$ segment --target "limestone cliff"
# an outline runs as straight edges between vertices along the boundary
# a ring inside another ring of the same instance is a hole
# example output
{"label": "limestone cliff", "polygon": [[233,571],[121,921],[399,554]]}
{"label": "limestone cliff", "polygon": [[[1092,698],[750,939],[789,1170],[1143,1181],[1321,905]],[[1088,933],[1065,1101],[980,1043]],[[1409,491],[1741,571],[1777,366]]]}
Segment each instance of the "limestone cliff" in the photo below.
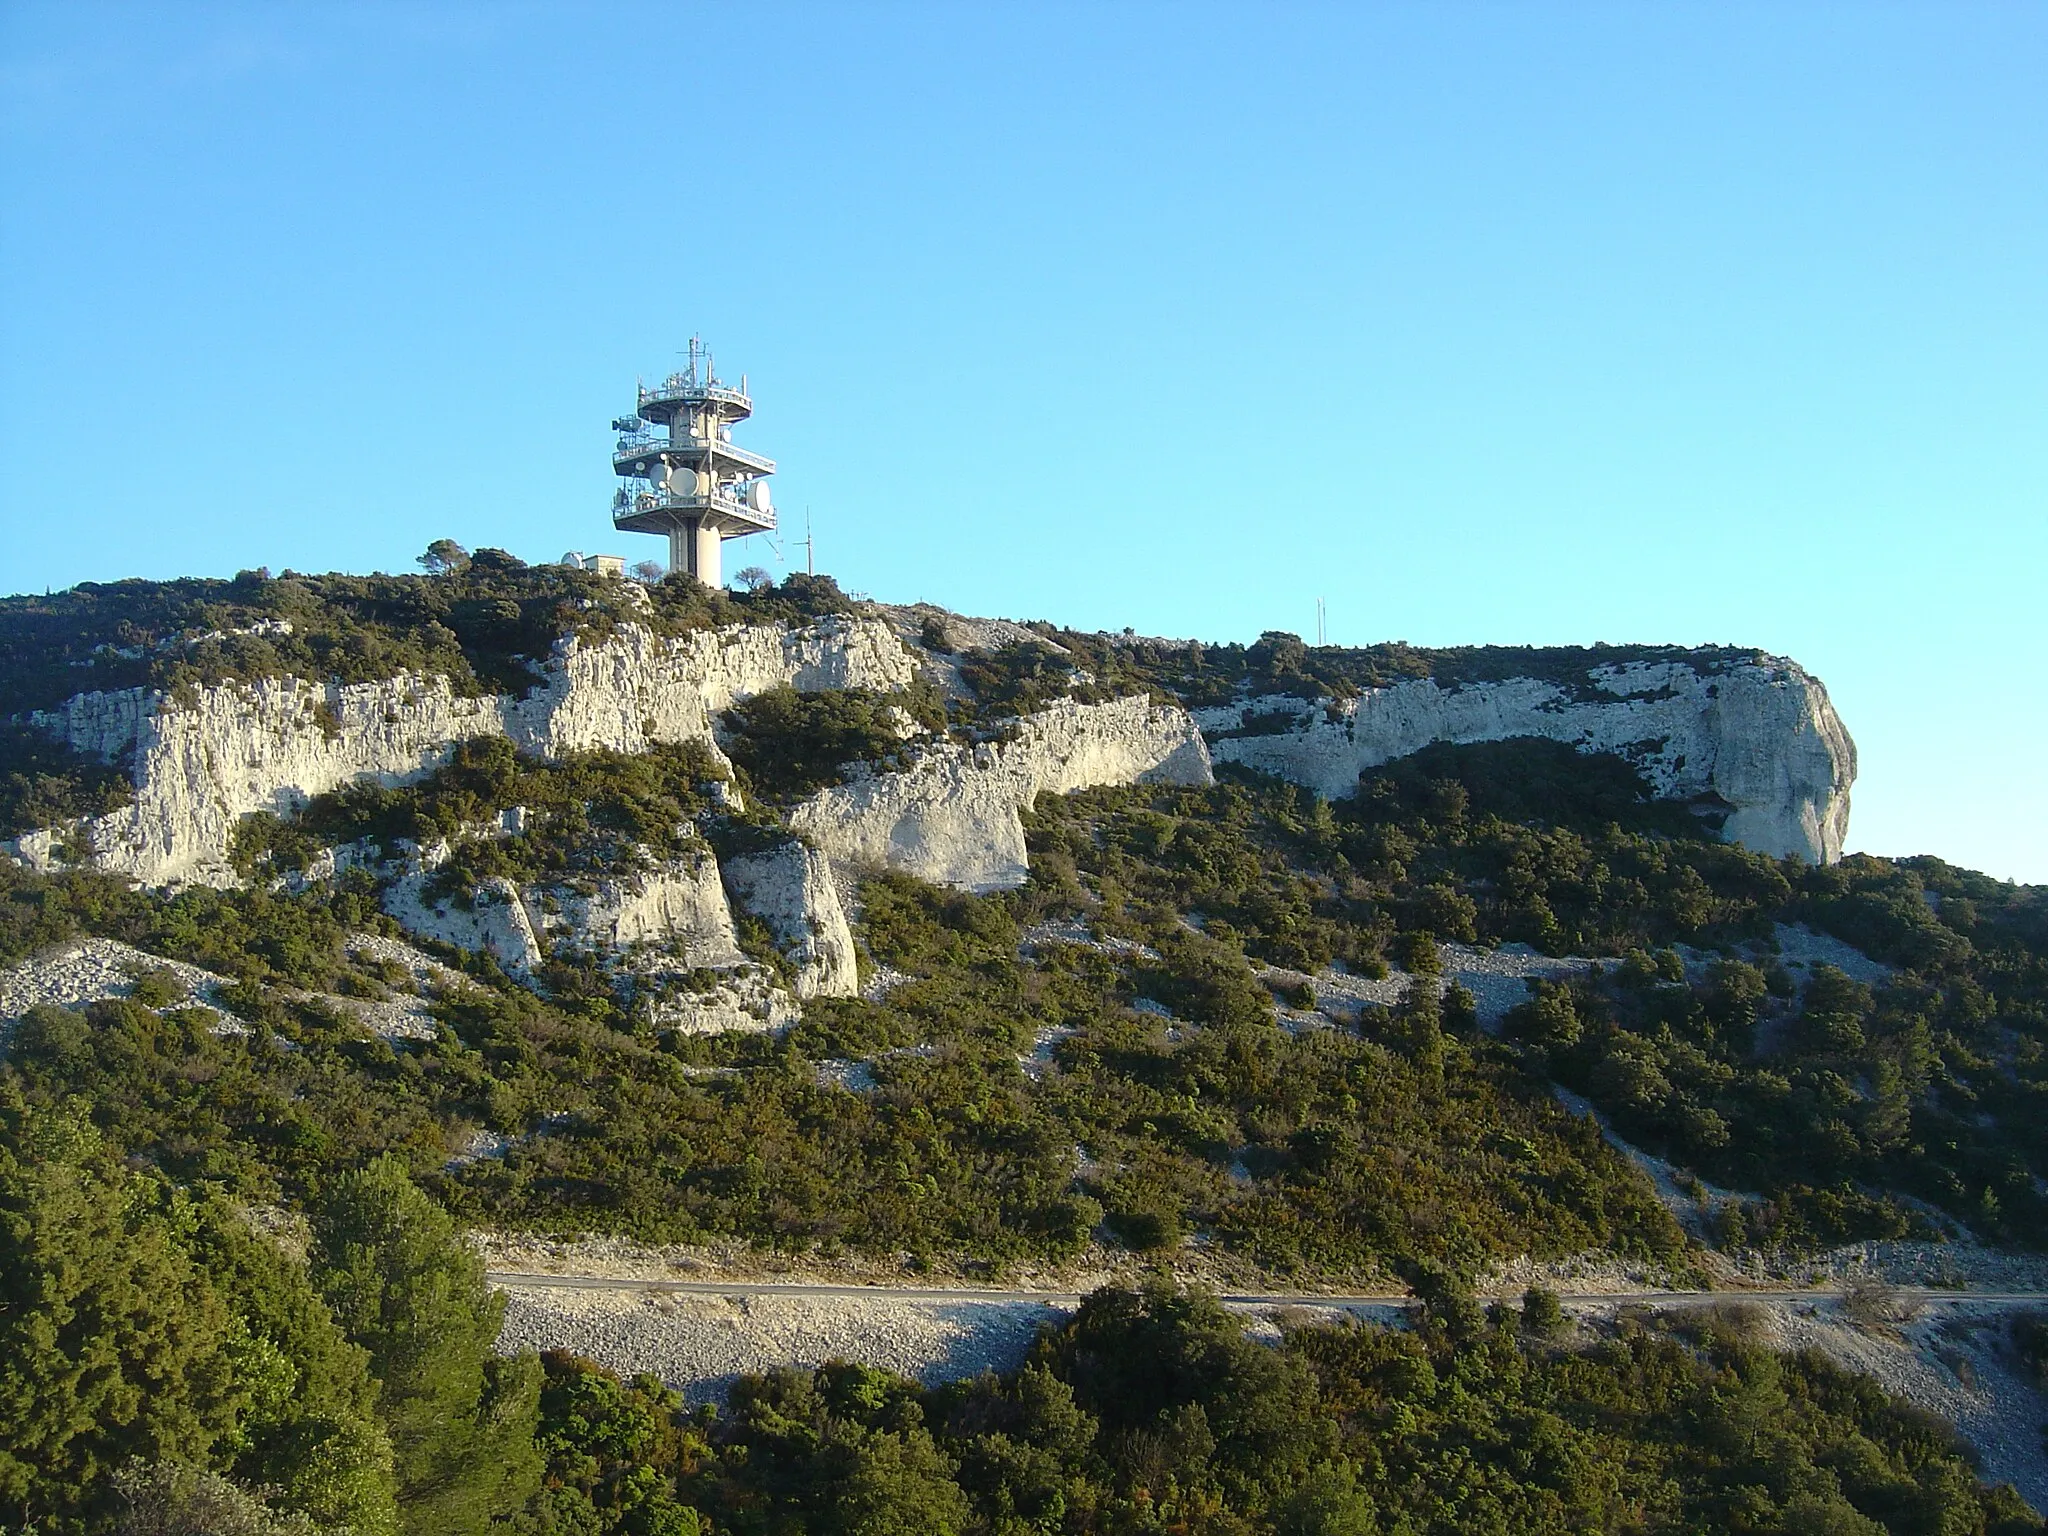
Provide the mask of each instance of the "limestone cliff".
{"label": "limestone cliff", "polygon": [[599,881],[588,894],[563,887],[547,888],[545,926],[550,935],[559,930],[568,946],[602,953],[616,953],[644,946],[659,951],[671,967],[725,969],[745,964],[721,882],[718,864],[707,846],[644,871]]}
{"label": "limestone cliff", "polygon": [[524,895],[510,880],[494,879],[463,894],[463,898],[431,895],[432,870],[415,870],[399,876],[385,888],[383,908],[411,934],[491,956],[511,977],[528,978],[544,959],[544,951]]}
{"label": "limestone cliff", "polygon": [[1338,798],[1354,793],[1360,772],[1438,742],[1471,743],[1534,735],[1571,744],[1581,750],[1619,753],[1634,760],[1659,796],[1680,799],[1717,798],[1729,807],[1722,837],[1774,856],[1796,855],[1816,864],[1839,859],[1846,834],[1856,749],[1820,682],[1788,659],[1707,669],[1677,661],[1596,668],[1580,690],[1529,677],[1445,687],[1428,679],[1368,691],[1351,700],[1310,702],[1291,696],[1263,696],[1232,707],[1196,711],[1215,761],[1243,763]]}
{"label": "limestone cliff", "polygon": [[859,988],[854,943],[826,857],[801,842],[792,841],[763,853],[724,860],[724,879],[738,904],[763,920],[794,970],[793,986],[798,998],[855,996]]}
{"label": "limestone cliff", "polygon": [[[142,690],[80,695],[31,719],[80,751],[108,760],[134,755],[134,803],[81,829],[98,867],[153,883],[229,881],[228,857],[237,820],[254,810],[289,811],[315,795],[360,778],[400,783],[443,764],[456,742],[498,734],[541,756],[593,746],[635,753],[651,743],[699,740],[713,746],[709,721],[730,704],[771,687],[900,689],[914,678],[917,664],[883,620],[829,618],[806,626],[748,625],[664,638],[630,625],[602,644],[558,644],[539,686],[528,696],[459,697],[445,678],[410,676],[352,686],[285,678],[205,688],[182,704]],[[23,839],[24,857],[47,859],[49,839]]]}
{"label": "limestone cliff", "polygon": [[1204,784],[1212,781],[1209,756],[1188,712],[1137,696],[1097,706],[1065,702],[1019,720],[1010,739],[968,747],[936,744],[905,772],[877,774],[823,791],[792,810],[789,824],[832,858],[863,867],[896,869],[931,881],[983,892],[1022,884],[1029,871],[1020,812],[1041,793],[1063,793],[1092,786],[1153,782]]}

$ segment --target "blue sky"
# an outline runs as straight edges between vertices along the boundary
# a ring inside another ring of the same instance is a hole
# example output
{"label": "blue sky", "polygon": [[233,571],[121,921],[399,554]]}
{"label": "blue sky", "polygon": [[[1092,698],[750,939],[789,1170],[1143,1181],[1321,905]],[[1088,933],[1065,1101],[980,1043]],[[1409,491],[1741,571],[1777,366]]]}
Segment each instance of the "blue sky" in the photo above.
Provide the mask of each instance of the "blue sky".
{"label": "blue sky", "polygon": [[[657,557],[657,542],[609,531],[609,420],[700,331],[758,401],[742,441],[777,457],[785,528],[812,513],[820,568],[877,597],[1219,640],[1312,626],[1321,595],[1336,643],[1739,642],[1796,656],[1825,680],[1862,750],[1850,845],[1887,854],[1930,852],[2006,877],[2048,882],[2048,617],[2048,5],[1035,5],[10,4],[0,30],[0,591],[242,568],[399,569],[437,535],[544,559],[571,547]],[[760,540],[727,558],[787,568]]]}

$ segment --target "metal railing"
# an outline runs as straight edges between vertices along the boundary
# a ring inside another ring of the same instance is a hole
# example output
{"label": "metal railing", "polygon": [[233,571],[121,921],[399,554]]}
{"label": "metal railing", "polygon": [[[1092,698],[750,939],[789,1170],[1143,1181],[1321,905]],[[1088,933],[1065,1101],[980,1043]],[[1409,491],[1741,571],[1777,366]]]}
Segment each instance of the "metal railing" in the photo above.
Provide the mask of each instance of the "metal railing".
{"label": "metal railing", "polygon": [[661,512],[689,515],[715,512],[753,523],[764,530],[777,527],[774,510],[757,508],[740,499],[720,492],[707,495],[678,495],[662,491],[640,491],[630,495],[626,505],[615,507],[614,520]]}
{"label": "metal railing", "polygon": [[666,403],[681,400],[702,400],[737,404],[751,411],[751,398],[739,390],[720,383],[693,380],[682,374],[675,374],[653,388],[640,385],[637,396],[643,405],[650,401]]}
{"label": "metal railing", "polygon": [[[708,448],[763,473],[773,473],[774,460],[720,438],[714,443],[706,444],[696,439],[679,446],[700,449]],[[621,436],[613,456],[615,463],[625,462],[676,447],[666,435],[644,437]]]}

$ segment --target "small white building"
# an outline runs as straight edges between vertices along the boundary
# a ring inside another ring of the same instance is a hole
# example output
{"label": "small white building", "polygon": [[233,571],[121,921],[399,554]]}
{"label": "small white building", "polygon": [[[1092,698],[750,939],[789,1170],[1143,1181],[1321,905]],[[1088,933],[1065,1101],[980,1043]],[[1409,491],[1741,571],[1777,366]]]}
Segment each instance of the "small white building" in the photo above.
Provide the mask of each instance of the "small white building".
{"label": "small white building", "polygon": [[563,566],[591,571],[610,577],[623,578],[626,572],[624,556],[605,554],[586,554],[572,551],[564,554],[558,563]]}

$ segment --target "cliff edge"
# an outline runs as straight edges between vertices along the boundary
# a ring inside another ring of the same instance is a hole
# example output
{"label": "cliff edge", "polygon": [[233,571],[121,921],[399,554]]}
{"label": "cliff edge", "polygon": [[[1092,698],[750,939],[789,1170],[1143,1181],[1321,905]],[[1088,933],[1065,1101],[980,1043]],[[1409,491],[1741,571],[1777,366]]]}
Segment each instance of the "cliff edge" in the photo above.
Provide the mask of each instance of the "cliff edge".
{"label": "cliff edge", "polygon": [[1634,763],[1660,798],[1688,801],[1721,815],[1721,837],[1775,857],[1797,856],[1815,864],[1835,862],[1844,848],[1856,762],[1855,747],[1820,681],[1788,658],[1709,667],[1681,660],[1593,668],[1579,687],[1532,677],[1443,685],[1432,677],[1365,691],[1350,699],[1308,700],[1289,695],[1265,695],[1195,711],[1215,761],[1239,763],[1304,785],[1331,799],[1354,793],[1360,773],[1438,742],[1461,744],[1540,736],[1584,751],[1617,753]]}

